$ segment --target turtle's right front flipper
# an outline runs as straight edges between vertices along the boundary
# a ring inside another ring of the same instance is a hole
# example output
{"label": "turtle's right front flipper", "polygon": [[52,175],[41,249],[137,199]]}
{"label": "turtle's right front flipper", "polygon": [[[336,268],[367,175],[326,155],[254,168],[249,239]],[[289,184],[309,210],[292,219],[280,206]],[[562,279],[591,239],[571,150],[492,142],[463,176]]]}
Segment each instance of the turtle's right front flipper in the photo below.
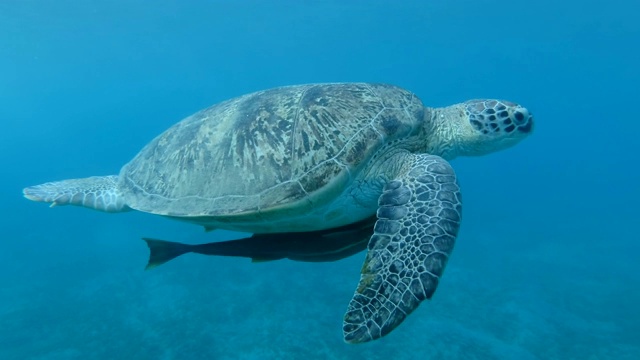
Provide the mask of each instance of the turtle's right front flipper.
{"label": "turtle's right front flipper", "polygon": [[63,180],[64,181],[50,182],[26,188],[22,191],[26,198],[33,201],[49,203],[53,206],[72,205],[81,206],[105,212],[122,212],[130,210],[117,187],[118,183],[118,176],[113,175],[111,176],[105,176]]}

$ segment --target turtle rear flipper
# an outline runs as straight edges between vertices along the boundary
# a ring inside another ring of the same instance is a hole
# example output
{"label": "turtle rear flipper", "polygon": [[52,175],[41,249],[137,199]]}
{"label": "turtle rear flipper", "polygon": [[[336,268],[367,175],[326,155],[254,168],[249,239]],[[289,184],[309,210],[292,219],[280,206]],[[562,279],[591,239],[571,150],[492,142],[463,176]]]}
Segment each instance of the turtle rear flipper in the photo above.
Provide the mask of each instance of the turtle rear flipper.
{"label": "turtle rear flipper", "polygon": [[461,218],[461,197],[455,174],[449,164],[440,157],[429,155],[416,155],[409,159],[412,163],[407,173],[386,184],[383,192],[379,199],[378,219],[368,246],[369,251],[361,271],[361,278],[344,318],[343,330],[345,342],[360,343],[380,338],[393,330],[426,299],[430,299],[437,287],[457,236]]}
{"label": "turtle rear flipper", "polygon": [[118,175],[92,177],[51,182],[25,188],[22,192],[26,198],[33,201],[51,203],[50,207],[66,205],[72,205],[81,206],[105,212],[122,212],[130,210],[117,187],[118,183]]}

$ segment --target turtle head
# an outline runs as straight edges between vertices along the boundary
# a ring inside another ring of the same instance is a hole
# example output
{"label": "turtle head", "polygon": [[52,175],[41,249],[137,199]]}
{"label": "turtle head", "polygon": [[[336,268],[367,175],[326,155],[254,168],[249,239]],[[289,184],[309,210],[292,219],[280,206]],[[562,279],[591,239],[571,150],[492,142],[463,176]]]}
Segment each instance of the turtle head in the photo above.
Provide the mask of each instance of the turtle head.
{"label": "turtle head", "polygon": [[433,119],[439,134],[444,135],[438,137],[442,140],[434,151],[435,154],[451,159],[457,156],[472,156],[483,155],[510,147],[514,145],[529,135],[533,130],[533,116],[527,109],[517,104],[508,101],[489,99],[478,99],[435,110]]}

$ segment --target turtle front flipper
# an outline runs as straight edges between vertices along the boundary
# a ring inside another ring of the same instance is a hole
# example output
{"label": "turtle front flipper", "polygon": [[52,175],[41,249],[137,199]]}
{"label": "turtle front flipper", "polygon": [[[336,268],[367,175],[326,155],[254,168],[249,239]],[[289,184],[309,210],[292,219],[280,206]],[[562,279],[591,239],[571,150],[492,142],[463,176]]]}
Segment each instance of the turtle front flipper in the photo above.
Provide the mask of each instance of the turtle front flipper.
{"label": "turtle front flipper", "polygon": [[52,208],[53,206],[72,205],[81,206],[105,212],[121,212],[130,210],[117,187],[118,183],[118,176],[114,175],[75,179],[71,179],[54,182],[50,182],[26,188],[22,192],[27,199],[34,201],[50,203]]}
{"label": "turtle front flipper", "polygon": [[413,155],[407,173],[387,183],[379,200],[378,219],[368,246],[368,251],[361,273],[361,279],[344,317],[343,332],[345,341],[349,343],[362,343],[382,337],[392,331],[424,300],[432,297],[454,245],[461,219],[461,197],[455,174],[450,165],[440,157],[429,155]]}

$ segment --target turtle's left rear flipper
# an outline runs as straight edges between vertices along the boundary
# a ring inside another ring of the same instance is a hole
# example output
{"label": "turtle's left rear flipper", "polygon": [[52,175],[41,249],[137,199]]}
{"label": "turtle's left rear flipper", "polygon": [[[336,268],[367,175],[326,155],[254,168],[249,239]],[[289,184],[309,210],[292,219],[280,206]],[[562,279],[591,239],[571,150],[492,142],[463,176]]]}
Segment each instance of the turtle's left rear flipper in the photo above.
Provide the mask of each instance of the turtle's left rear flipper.
{"label": "turtle's left rear flipper", "polygon": [[117,187],[118,185],[118,176],[113,175],[109,176],[99,176],[76,179],[69,179],[55,182],[51,182],[29,187],[23,189],[23,193],[26,198],[33,201],[51,203],[50,207],[66,205],[73,205],[85,207],[106,212],[121,212],[130,210]]}

